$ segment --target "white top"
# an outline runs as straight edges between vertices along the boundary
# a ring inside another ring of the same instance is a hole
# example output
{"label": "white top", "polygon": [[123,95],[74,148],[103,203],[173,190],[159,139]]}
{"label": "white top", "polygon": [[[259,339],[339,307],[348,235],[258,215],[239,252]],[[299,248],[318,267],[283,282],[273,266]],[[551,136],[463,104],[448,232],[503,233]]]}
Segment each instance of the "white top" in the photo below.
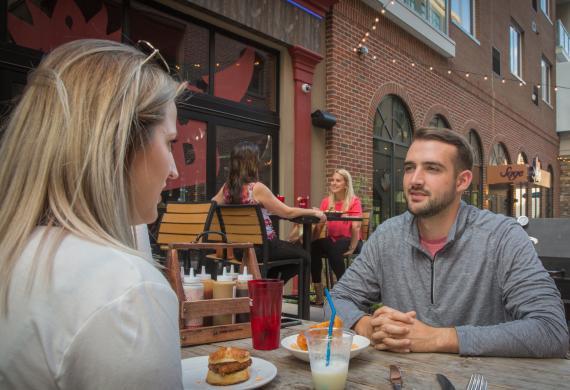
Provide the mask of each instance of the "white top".
{"label": "white top", "polygon": [[[148,261],[113,248],[96,244],[68,234],[55,254],[51,283],[46,284],[44,260],[39,267],[31,292],[26,291],[31,262],[38,260],[34,252],[46,228],[37,228],[15,269],[10,290],[8,317],[0,315],[0,389],[182,389],[178,317],[178,300],[164,276]],[[48,237],[46,249],[53,241]],[[39,254],[45,254],[49,251],[43,248]]]}

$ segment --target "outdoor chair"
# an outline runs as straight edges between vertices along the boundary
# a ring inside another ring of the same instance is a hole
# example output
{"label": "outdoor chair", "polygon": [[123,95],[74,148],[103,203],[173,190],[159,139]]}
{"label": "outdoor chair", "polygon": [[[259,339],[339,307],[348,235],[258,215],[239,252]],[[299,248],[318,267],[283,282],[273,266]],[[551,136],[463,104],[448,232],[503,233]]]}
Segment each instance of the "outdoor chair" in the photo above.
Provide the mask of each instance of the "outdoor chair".
{"label": "outdoor chair", "polygon": [[[171,203],[167,204],[166,211],[163,215],[159,228],[157,242],[162,250],[167,250],[170,244],[190,243],[195,242],[201,233],[205,232],[207,226],[214,231],[220,231],[220,226],[214,211],[214,202],[206,203]],[[205,254],[205,250],[201,250],[198,265],[198,269],[202,265],[206,265],[209,273],[216,272],[217,265],[212,266],[207,260],[241,264],[241,263],[234,258],[232,249],[225,249],[226,253],[224,255],[224,249],[218,248],[215,253]],[[199,240],[203,242],[219,242],[224,240],[218,236],[214,237],[214,234],[206,234]]]}
{"label": "outdoor chair", "polygon": [[[297,265],[299,278],[299,296],[298,315],[301,319],[303,305],[308,303],[308,286],[305,286],[304,277],[305,271],[308,267],[304,263],[304,258],[276,259],[269,258],[269,244],[264,219],[259,205],[216,205],[215,212],[219,220],[222,232],[226,234],[228,242],[235,243],[240,243],[249,242],[259,247],[262,256],[258,258],[261,277],[266,278],[270,269],[279,266],[293,264]],[[206,230],[214,230],[211,226]]]}
{"label": "outdoor chair", "polygon": [[[352,262],[360,253],[362,246],[369,236],[370,230],[370,221],[372,213],[370,212],[363,212],[362,215],[361,230],[362,244],[357,246],[355,250],[352,255],[344,257],[345,264],[347,268],[349,267]],[[328,258],[324,258],[326,281],[326,285],[329,290],[333,287],[333,274],[332,270],[329,266]]]}

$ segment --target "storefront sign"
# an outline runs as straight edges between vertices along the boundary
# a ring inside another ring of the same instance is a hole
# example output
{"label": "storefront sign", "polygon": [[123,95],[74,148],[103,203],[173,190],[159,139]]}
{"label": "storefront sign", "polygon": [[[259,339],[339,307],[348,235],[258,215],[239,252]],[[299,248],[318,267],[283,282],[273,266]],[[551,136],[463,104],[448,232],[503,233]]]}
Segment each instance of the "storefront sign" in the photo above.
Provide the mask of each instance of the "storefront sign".
{"label": "storefront sign", "polygon": [[525,165],[508,164],[510,165],[488,166],[487,171],[487,183],[490,184],[520,183],[524,183],[528,182],[528,167]]}
{"label": "storefront sign", "polygon": [[538,186],[547,188],[551,188],[551,175],[549,171],[541,170],[539,170],[539,174],[535,175],[533,183]]}

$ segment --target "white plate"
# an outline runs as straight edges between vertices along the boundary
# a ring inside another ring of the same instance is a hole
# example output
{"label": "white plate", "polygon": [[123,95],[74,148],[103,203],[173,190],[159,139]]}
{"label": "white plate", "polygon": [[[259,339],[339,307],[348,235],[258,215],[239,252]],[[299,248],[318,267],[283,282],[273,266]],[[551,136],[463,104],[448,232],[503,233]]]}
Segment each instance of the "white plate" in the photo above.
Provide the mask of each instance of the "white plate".
{"label": "white plate", "polygon": [[[281,345],[286,349],[294,356],[304,361],[309,362],[309,355],[308,351],[304,351],[300,349],[297,345],[297,339],[298,333],[284,338],[281,341]],[[351,350],[350,357],[351,359],[361,353],[365,349],[369,346],[370,342],[368,338],[358,335],[354,335],[353,342],[356,346]]]}
{"label": "white plate", "polygon": [[250,379],[244,382],[235,385],[223,386],[214,386],[207,383],[206,378],[208,370],[208,356],[202,356],[182,360],[182,367],[183,385],[184,389],[198,390],[207,389],[241,390],[254,389],[262,386],[274,379],[277,373],[277,368],[271,363],[260,358],[252,357],[252,364],[250,367]]}

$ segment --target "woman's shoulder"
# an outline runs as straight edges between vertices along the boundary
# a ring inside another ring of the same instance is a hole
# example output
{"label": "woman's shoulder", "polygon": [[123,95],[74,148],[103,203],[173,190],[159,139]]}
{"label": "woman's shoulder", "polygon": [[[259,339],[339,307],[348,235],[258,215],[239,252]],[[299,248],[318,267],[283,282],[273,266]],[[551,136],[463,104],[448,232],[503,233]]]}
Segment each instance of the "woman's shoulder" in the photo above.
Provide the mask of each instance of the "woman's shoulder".
{"label": "woman's shoulder", "polygon": [[[106,281],[106,275],[122,275],[115,280],[118,286],[126,287],[130,285],[146,281],[150,282],[167,283],[164,277],[154,264],[141,253],[127,251],[114,246],[93,241],[71,233],[65,233],[55,251],[53,260],[54,270],[53,274],[56,279],[62,275],[77,274],[83,283],[111,283]],[[29,255],[36,251],[39,245],[43,245],[38,253],[49,253],[50,246],[56,244],[59,239],[56,231],[46,232],[41,228],[33,234],[26,251]]]}

